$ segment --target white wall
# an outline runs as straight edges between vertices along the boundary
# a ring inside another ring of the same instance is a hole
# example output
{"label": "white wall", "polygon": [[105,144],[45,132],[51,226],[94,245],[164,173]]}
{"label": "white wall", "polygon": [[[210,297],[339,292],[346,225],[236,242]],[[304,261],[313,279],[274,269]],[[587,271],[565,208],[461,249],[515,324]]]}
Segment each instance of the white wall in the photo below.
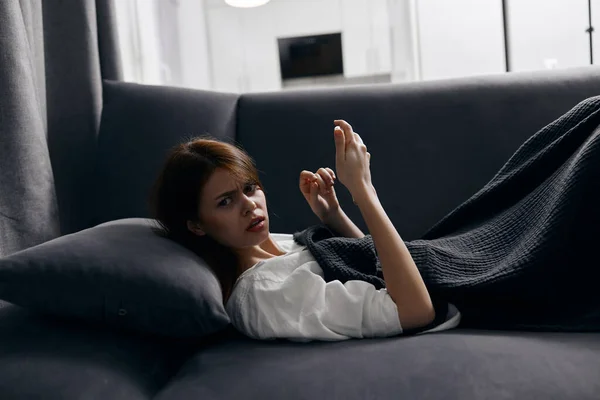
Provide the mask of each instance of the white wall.
{"label": "white wall", "polygon": [[590,65],[589,36],[585,31],[588,26],[588,0],[509,0],[508,5],[511,71],[517,71],[538,70],[546,68],[564,68]]}
{"label": "white wall", "polygon": [[212,89],[211,76],[211,68],[209,60],[210,57],[204,0],[178,0],[179,4],[178,11],[180,45],[181,57],[181,84],[186,87],[200,89]]}
{"label": "white wall", "polygon": [[407,82],[420,80],[420,63],[419,46],[417,10],[417,0],[388,0],[388,10],[391,32],[390,46],[391,50],[391,82]]}
{"label": "white wall", "polygon": [[124,81],[152,84],[162,84],[161,69],[158,20],[157,15],[157,0],[124,0],[115,2],[116,7],[117,27],[119,36],[121,56],[123,61]]}
{"label": "white wall", "polygon": [[344,76],[349,78],[387,73],[391,73],[391,35],[388,0],[338,0],[336,5],[337,9],[335,15],[339,15],[343,42],[342,47],[344,63]]}
{"label": "white wall", "polygon": [[[279,90],[281,86],[277,38],[335,32],[342,32],[344,74],[347,79],[369,81],[369,77],[378,78],[383,74],[391,74],[392,82],[458,77],[505,72],[501,0],[273,0],[265,6],[252,9],[239,9],[228,6],[221,0],[118,0],[117,17],[126,80],[152,84],[172,84],[194,88],[239,92]],[[563,68],[589,64],[589,39],[584,30],[588,27],[587,0],[508,0],[510,45],[513,71],[533,70],[551,67]],[[593,10],[595,64],[600,64],[600,0],[592,0]],[[169,46],[169,40],[178,40],[178,46]],[[170,38],[164,39],[162,30],[166,30]]]}
{"label": "white wall", "polygon": [[121,58],[124,77],[124,80],[130,82],[135,82],[140,75],[138,63],[135,62],[136,55],[134,31],[130,26],[136,22],[133,18],[134,11],[132,2],[115,2],[116,25],[118,34],[119,44],[119,50]]}
{"label": "white wall", "polygon": [[421,77],[425,80],[488,74],[501,73],[506,70],[505,65],[502,13],[501,0],[419,0],[417,10],[420,52]]}
{"label": "white wall", "polygon": [[210,72],[208,44],[205,17],[204,0],[179,0],[175,1],[159,0],[115,0],[117,25],[125,81],[159,85],[170,85],[201,89],[211,89],[212,85]]}
{"label": "white wall", "polygon": [[349,78],[391,72],[390,30],[387,0],[273,0],[264,6],[248,9],[234,8],[227,6],[222,0],[208,0],[207,5],[207,23],[211,55],[211,65],[214,90],[240,92],[281,90],[281,84],[277,38],[338,32],[342,32],[342,45],[344,69],[344,75]]}

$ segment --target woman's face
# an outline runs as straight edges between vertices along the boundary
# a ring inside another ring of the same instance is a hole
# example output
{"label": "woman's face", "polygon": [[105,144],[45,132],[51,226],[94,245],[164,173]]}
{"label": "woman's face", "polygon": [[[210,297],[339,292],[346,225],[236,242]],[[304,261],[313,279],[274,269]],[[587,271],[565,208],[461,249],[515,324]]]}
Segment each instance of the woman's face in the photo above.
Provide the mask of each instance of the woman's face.
{"label": "woman's face", "polygon": [[[198,224],[188,221],[188,228],[199,236],[207,234],[220,243],[235,249],[241,249],[258,245],[269,238],[269,221],[265,196],[261,188],[254,184],[237,182],[225,169],[217,168],[206,183],[201,195],[199,207],[199,214],[200,220]],[[257,217],[264,217],[263,227],[257,231],[248,231],[249,224]]]}

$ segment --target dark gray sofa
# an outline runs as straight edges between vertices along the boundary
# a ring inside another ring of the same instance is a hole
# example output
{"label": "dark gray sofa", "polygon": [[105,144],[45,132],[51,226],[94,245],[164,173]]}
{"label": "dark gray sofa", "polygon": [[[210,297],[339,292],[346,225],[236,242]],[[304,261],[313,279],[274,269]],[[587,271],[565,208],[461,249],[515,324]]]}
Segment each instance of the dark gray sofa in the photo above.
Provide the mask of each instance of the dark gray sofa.
{"label": "dark gray sofa", "polygon": [[[421,83],[239,95],[105,81],[102,119],[98,139],[93,183],[89,203],[89,226],[121,218],[148,216],[147,194],[169,147],[190,137],[205,133],[238,141],[256,159],[267,194],[272,232],[291,233],[317,221],[296,187],[299,171],[334,165],[333,119],[346,118],[361,135],[370,150],[373,181],[386,210],[405,241],[415,239],[485,184],[525,139],[585,98],[600,94],[600,68],[591,68],[505,75]],[[600,399],[600,333],[572,333],[454,330],[430,335],[324,343],[261,342],[248,339],[229,329],[210,337],[193,340],[175,340],[125,332],[37,314],[14,305],[0,301],[0,399],[401,399]],[[363,231],[368,231],[346,189],[338,188],[338,196],[346,212]]]}

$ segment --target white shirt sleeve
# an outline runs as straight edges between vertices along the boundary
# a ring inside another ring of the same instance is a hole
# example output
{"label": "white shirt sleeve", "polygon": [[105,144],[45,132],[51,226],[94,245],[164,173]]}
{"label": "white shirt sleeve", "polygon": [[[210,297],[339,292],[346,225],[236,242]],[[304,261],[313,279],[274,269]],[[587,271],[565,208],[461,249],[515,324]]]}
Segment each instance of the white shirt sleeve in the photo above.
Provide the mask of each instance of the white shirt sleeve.
{"label": "white shirt sleeve", "polygon": [[[327,282],[311,268],[310,262],[296,269],[284,279],[275,279],[259,274],[250,276],[239,283],[236,295],[228,304],[233,325],[248,336],[258,339],[284,338],[296,341],[323,340],[343,340],[353,338],[382,337],[400,334],[402,330],[396,306],[386,289],[377,290],[371,283],[357,280],[349,281],[344,284],[338,281]],[[317,268],[314,263],[312,268]]]}

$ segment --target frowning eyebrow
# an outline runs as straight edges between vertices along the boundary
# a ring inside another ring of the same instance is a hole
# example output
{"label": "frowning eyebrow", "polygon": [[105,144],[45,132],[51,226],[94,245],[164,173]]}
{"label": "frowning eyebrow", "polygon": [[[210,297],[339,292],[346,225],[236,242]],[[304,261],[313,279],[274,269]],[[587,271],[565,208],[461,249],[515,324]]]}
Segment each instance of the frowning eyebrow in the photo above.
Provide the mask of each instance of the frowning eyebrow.
{"label": "frowning eyebrow", "polygon": [[237,191],[237,189],[235,189],[223,193],[215,198],[215,200],[217,200],[223,197],[230,196],[236,193]]}

